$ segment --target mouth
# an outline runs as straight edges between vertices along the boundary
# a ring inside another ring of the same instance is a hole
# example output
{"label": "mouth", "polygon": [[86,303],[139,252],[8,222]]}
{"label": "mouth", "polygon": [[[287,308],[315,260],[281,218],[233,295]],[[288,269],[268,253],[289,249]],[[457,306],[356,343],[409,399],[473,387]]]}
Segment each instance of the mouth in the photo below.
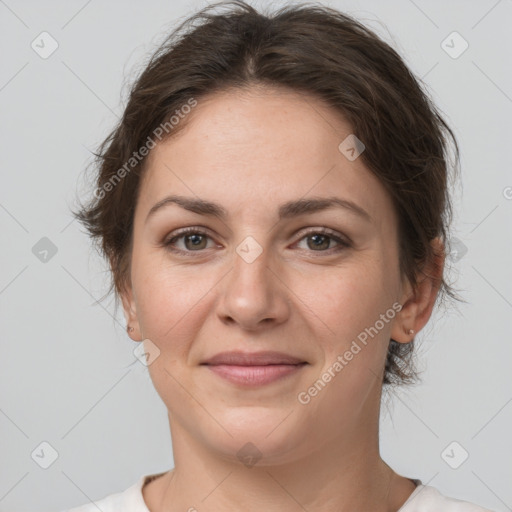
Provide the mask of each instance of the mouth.
{"label": "mouth", "polygon": [[235,384],[246,386],[257,386],[271,383],[294,374],[299,373],[302,368],[309,364],[307,361],[287,354],[275,352],[244,353],[242,352],[224,352],[217,355],[200,364],[205,366],[218,376]]}

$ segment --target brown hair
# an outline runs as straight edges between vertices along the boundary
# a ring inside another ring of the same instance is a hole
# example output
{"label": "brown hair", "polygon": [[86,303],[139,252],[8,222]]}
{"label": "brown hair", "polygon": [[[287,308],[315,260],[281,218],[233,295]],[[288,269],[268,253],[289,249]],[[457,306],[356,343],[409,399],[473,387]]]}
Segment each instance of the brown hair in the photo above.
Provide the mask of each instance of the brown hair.
{"label": "brown hair", "polygon": [[[162,125],[168,126],[171,115],[178,116],[185,104],[230,87],[244,88],[255,84],[282,87],[315,95],[341,114],[351,124],[353,132],[367,147],[361,156],[367,168],[377,176],[389,193],[398,214],[400,270],[413,286],[424,263],[435,260],[431,240],[438,236],[446,245],[451,213],[451,205],[448,189],[448,138],[452,139],[455,152],[455,171],[459,162],[459,149],[455,136],[421,86],[395,50],[358,21],[331,8],[314,4],[289,5],[270,15],[260,13],[241,0],[210,5],[183,22],[161,44],[131,88],[128,101],[121,120],[100,146],[96,156],[96,191],[89,203],[73,213],[83,224],[110,264],[112,280],[108,294],[114,290],[117,307],[118,296],[130,281],[130,263],[134,212],[145,160],[138,154]],[[412,359],[414,340],[409,343],[399,343],[390,339],[383,384],[413,383],[417,378]],[[439,283],[439,295],[458,299],[453,289],[443,277]],[[165,133],[164,139],[175,135],[186,123],[181,121]],[[220,7],[226,12],[210,12]]]}

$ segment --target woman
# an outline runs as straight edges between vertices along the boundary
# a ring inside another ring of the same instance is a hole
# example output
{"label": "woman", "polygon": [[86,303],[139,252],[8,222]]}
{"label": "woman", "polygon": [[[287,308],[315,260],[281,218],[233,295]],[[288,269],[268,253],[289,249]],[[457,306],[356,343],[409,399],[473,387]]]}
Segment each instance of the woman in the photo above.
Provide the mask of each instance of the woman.
{"label": "woman", "polygon": [[141,343],[141,356],[168,411],[175,467],[168,472],[144,476],[129,489],[73,511],[112,510],[143,512],[251,510],[412,512],[419,511],[484,511],[482,507],[443,496],[437,489],[396,473],[380,458],[378,425],[383,386],[406,384],[415,379],[411,358],[415,335],[425,326],[439,297],[456,297],[444,278],[445,247],[450,214],[448,184],[448,139],[453,140],[458,163],[458,146],[452,132],[396,52],[358,21],[326,7],[290,6],[268,17],[242,2],[230,2],[222,14],[205,9],[179,27],[157,51],[133,87],[121,122],[102,145],[95,198],[76,214],[100,245],[112,268],[112,288],[122,303],[130,338]]}

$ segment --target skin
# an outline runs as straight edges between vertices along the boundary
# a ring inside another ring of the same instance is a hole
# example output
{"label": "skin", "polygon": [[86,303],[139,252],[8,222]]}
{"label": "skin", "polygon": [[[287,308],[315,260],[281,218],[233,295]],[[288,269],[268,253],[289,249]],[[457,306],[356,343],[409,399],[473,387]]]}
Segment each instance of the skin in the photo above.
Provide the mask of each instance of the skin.
{"label": "skin", "polygon": [[[443,255],[437,273],[427,265],[431,278],[421,278],[416,293],[399,272],[397,218],[390,198],[378,179],[364,167],[362,157],[350,162],[337,147],[352,132],[349,123],[318,99],[289,90],[254,88],[218,93],[198,102],[179,134],[158,144],[149,154],[135,212],[130,282],[122,294],[123,306],[133,341],[149,339],[161,352],[148,367],[153,382],[168,411],[175,467],[143,488],[144,499],[151,512],[195,510],[220,512],[242,508],[247,511],[397,511],[415,489],[414,482],[394,472],[380,457],[378,435],[382,375],[390,337],[405,344],[428,322],[438,290],[435,279],[442,271]],[[298,372],[274,383],[245,389],[221,378],[199,363],[221,351],[248,351],[276,350],[297,356],[309,363]],[[307,390],[348,348],[357,335],[376,322],[396,301],[403,307],[306,406],[298,402],[298,393]],[[334,196],[351,200],[371,215],[371,222],[341,207],[278,221],[277,211],[280,204],[305,197]],[[188,211],[170,203],[145,220],[151,207],[169,194],[205,199],[222,205],[230,215],[224,220]],[[199,238],[199,250],[186,235],[174,241],[174,247],[189,252],[178,256],[163,245],[178,229],[190,226],[207,231],[208,237]],[[250,235],[264,251],[249,264],[235,249]],[[243,464],[236,454],[248,441],[257,447],[262,456],[251,468]],[[349,247],[341,247],[332,237],[315,241],[315,231],[325,227],[350,240]]]}

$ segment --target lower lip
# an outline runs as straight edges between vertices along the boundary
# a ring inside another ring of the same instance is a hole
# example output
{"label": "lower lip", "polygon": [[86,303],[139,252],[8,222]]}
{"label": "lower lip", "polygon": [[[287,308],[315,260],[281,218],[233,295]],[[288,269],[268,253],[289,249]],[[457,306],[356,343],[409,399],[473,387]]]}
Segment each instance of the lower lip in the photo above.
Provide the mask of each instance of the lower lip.
{"label": "lower lip", "polygon": [[208,365],[209,369],[221,377],[233,383],[250,386],[268,384],[284,377],[298,372],[306,363],[294,365],[285,364],[281,365],[247,366],[225,365]]}

